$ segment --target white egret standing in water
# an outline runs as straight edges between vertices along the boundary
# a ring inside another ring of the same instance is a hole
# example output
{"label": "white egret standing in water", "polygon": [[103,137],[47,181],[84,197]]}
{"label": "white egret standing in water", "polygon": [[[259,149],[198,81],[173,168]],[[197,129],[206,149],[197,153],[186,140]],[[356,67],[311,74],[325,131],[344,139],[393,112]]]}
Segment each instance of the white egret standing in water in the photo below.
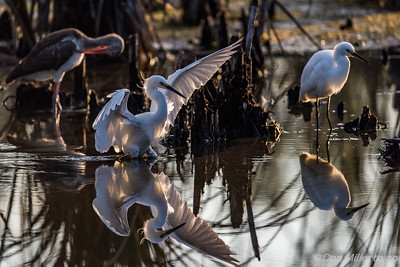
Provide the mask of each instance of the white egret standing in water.
{"label": "white egret standing in water", "polygon": [[102,153],[107,152],[112,145],[118,154],[120,150],[134,158],[139,157],[147,153],[148,157],[158,157],[151,147],[151,143],[163,136],[174,121],[183,104],[186,104],[188,100],[195,90],[204,85],[227,60],[236,52],[236,48],[240,45],[242,39],[229,46],[215,52],[183,68],[178,70],[166,79],[157,75],[152,76],[145,80],[144,87],[146,95],[150,98],[151,102],[150,111],[135,115],[129,112],[127,108],[127,103],[130,91],[127,89],[121,89],[109,95],[110,100],[99,113],[93,124],[93,128],[96,130],[95,139],[95,144],[96,150]]}
{"label": "white egret standing in water", "polygon": [[93,208],[108,228],[118,235],[127,236],[131,233],[127,217],[128,210],[132,205],[136,203],[151,207],[153,218],[146,221],[143,227],[144,238],[154,243],[159,243],[165,241],[169,236],[193,249],[231,264],[236,265],[237,260],[230,255],[234,254],[208,223],[193,214],[187,203],[183,201],[173,185],[164,173],[156,174],[152,173],[148,164],[141,160],[133,160],[125,163],[115,162],[114,166],[101,166],[97,168],[95,185],[96,193],[96,197],[93,201]]}
{"label": "white egret standing in water", "polygon": [[354,48],[349,42],[341,42],[335,46],[333,50],[322,50],[315,53],[310,59],[304,68],[301,78],[301,82],[299,100],[305,102],[311,101],[316,103],[316,121],[317,135],[318,133],[318,105],[320,99],[328,98],[327,107],[327,118],[332,131],[332,127],[329,116],[330,99],[331,95],[339,93],[347,80],[350,68],[350,61],[347,57],[354,57],[359,59],[366,63],[369,62],[356,53]]}
{"label": "white egret standing in water", "polygon": [[351,200],[350,190],[347,181],[341,172],[331,164],[320,158],[317,160],[317,156],[307,153],[302,153],[299,157],[300,161],[302,180],[305,191],[308,196],[314,205],[316,207],[322,210],[329,210],[333,209],[337,217],[343,220],[350,220],[357,211],[367,206],[369,203],[356,207],[349,207]]}

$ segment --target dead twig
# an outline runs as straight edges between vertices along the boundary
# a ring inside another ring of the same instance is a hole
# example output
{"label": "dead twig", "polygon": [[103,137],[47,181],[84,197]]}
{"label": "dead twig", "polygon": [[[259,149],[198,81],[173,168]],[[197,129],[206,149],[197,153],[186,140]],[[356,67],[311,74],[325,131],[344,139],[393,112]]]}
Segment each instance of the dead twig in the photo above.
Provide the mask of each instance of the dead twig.
{"label": "dead twig", "polygon": [[277,4],[282,10],[296,25],[305,36],[320,50],[322,49],[318,42],[316,42],[312,36],[307,33],[307,32],[297,20],[286,8],[286,7],[276,0],[274,0],[275,4]]}

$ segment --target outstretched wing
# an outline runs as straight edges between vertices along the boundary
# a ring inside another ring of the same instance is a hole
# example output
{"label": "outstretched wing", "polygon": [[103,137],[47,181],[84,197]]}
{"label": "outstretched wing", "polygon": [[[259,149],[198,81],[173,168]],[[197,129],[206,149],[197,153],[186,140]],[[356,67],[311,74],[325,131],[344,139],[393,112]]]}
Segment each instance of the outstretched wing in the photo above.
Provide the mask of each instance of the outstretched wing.
{"label": "outstretched wing", "polygon": [[226,47],[196,61],[182,69],[177,70],[177,71],[169,76],[167,80],[168,84],[181,93],[186,97],[186,100],[170,91],[163,91],[168,105],[169,109],[168,117],[165,126],[165,130],[168,130],[169,125],[173,124],[176,117],[183,104],[186,104],[188,100],[196,89],[198,89],[206,83],[226,61],[230,59],[233,54],[237,52],[236,48],[240,46],[242,39],[241,39],[231,45]]}
{"label": "outstretched wing", "polygon": [[115,233],[121,236],[128,236],[130,232],[127,216],[127,211],[132,204],[127,206],[121,200],[121,187],[119,183],[123,179],[117,175],[115,167],[103,165],[97,168],[95,174],[96,179],[95,181],[96,197],[92,203],[93,208],[99,217],[107,227]]}
{"label": "outstretched wing", "polygon": [[137,126],[139,122],[137,118],[127,109],[127,104],[130,90],[126,89],[120,89],[109,95],[107,97],[111,98],[107,104],[105,105],[96,118],[92,126],[95,131],[96,129],[95,140],[95,144],[96,150],[102,153],[107,152],[109,148],[115,144],[115,139],[116,135],[119,130],[118,124],[121,123],[121,119],[125,124],[132,124]]}
{"label": "outstretched wing", "polygon": [[168,215],[167,220],[164,226],[164,229],[170,229],[184,223],[186,224],[171,234],[170,236],[182,243],[206,255],[208,255],[236,266],[238,261],[238,260],[230,256],[235,254],[230,249],[212,228],[208,223],[200,218],[196,217],[188,206],[187,203],[182,200],[175,188],[173,183],[170,183],[168,178],[165,174],[165,179],[159,182],[164,183],[164,187],[169,189],[167,193],[168,203],[174,211]]}

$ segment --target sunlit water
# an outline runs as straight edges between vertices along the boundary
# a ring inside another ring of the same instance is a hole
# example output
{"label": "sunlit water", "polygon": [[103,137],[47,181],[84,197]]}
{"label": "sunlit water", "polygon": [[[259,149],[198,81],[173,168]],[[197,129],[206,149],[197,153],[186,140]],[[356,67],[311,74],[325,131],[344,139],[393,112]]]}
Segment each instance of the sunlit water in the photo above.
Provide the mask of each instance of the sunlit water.
{"label": "sunlit water", "polygon": [[[315,115],[313,111],[309,122],[288,112],[287,97],[279,98],[272,109],[275,118],[285,130],[280,139],[272,148],[267,149],[265,140],[254,138],[235,140],[226,144],[204,144],[186,149],[168,149],[160,145],[156,147],[160,157],[151,170],[155,173],[163,172],[173,181],[181,196],[198,216],[207,221],[232,250],[242,266],[314,266],[396,266],[400,265],[399,240],[399,173],[381,174],[388,169],[379,158],[379,148],[383,147],[382,138],[390,138],[398,135],[398,117],[399,61],[391,60],[387,66],[382,65],[378,54],[362,55],[371,59],[371,66],[353,60],[348,82],[340,94],[332,98],[331,117],[334,129],[329,148],[330,162],[345,178],[351,198],[350,207],[370,203],[366,208],[357,212],[351,220],[343,221],[331,210],[317,209],[304,190],[301,173],[299,154],[303,152],[315,153]],[[10,134],[0,144],[0,266],[47,265],[62,264],[84,266],[100,266],[106,263],[119,266],[163,265],[180,266],[211,266],[225,264],[195,251],[171,239],[159,245],[149,243],[139,244],[142,237],[137,231],[151,215],[148,208],[138,205],[131,206],[128,215],[132,230],[129,237],[118,236],[107,228],[94,211],[91,203],[96,196],[94,183],[96,170],[101,165],[112,166],[117,157],[110,154],[100,155],[93,149],[93,132],[88,126],[84,113],[63,112],[61,120],[62,139],[51,138],[51,123],[45,120],[35,124],[24,123],[16,117],[2,110],[2,125],[11,125],[1,135]],[[378,131],[378,137],[365,147],[359,137],[345,133],[335,112],[337,104],[344,101],[345,105],[344,121],[352,120],[361,114],[363,105],[368,105],[380,121],[388,125],[387,129]],[[269,91],[263,90],[262,102],[267,107],[269,98],[275,98],[292,83],[298,81],[305,62],[303,58],[276,58],[270,69]],[[325,115],[325,104],[321,104],[320,157],[327,159],[326,144],[328,125]],[[249,208],[252,210],[260,254],[260,261],[255,257],[248,220]]]}

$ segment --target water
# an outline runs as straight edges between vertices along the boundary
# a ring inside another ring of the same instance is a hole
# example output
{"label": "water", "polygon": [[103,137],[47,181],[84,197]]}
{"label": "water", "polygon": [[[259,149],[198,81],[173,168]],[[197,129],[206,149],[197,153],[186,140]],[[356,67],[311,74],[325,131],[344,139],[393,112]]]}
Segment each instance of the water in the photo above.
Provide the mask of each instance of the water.
{"label": "water", "polygon": [[[382,138],[390,138],[398,135],[398,87],[399,60],[391,60],[387,66],[383,66],[378,54],[362,55],[371,60],[371,66],[353,60],[349,80],[340,94],[332,98],[332,122],[335,127],[329,148],[330,162],[345,178],[351,198],[350,207],[370,203],[366,208],[357,212],[350,221],[340,220],[333,210],[321,210],[314,205],[303,186],[299,156],[303,152],[315,153],[315,116],[313,111],[310,123],[288,112],[286,96],[277,100],[272,110],[285,131],[278,142],[272,145],[261,138],[238,139],[226,144],[197,145],[187,148],[172,149],[157,145],[156,150],[161,156],[151,169],[153,173],[164,172],[175,185],[182,198],[199,217],[207,221],[236,254],[236,258],[245,266],[362,266],[366,265],[383,266],[398,266],[400,261],[399,244],[399,173],[381,174],[388,169],[379,158],[379,148],[383,147]],[[129,237],[118,236],[106,227],[92,207],[95,196],[96,171],[101,165],[113,166],[116,157],[110,154],[100,155],[94,151],[93,134],[84,112],[63,111],[61,121],[62,138],[53,139],[49,117],[35,115],[36,120],[16,117],[2,107],[2,136],[10,135],[0,143],[0,266],[47,265],[63,264],[85,266],[100,266],[108,263],[118,266],[166,265],[175,266],[212,266],[225,264],[197,252],[169,238],[162,244],[139,243],[142,236],[136,232],[151,215],[148,207],[133,205],[127,214],[132,232]],[[345,133],[335,112],[337,104],[345,101],[344,121],[352,120],[361,113],[363,105],[368,104],[380,121],[388,125],[387,129],[378,131],[378,137],[365,146],[359,137]],[[298,80],[305,62],[303,58],[276,58],[268,84],[270,90],[263,90],[261,98],[265,107],[270,103],[265,99],[275,98],[287,87]],[[254,255],[248,220],[247,204],[251,204],[260,252],[260,262]],[[324,103],[321,107],[320,157],[327,159],[326,139],[328,131]],[[3,100],[6,92],[1,90]]]}

